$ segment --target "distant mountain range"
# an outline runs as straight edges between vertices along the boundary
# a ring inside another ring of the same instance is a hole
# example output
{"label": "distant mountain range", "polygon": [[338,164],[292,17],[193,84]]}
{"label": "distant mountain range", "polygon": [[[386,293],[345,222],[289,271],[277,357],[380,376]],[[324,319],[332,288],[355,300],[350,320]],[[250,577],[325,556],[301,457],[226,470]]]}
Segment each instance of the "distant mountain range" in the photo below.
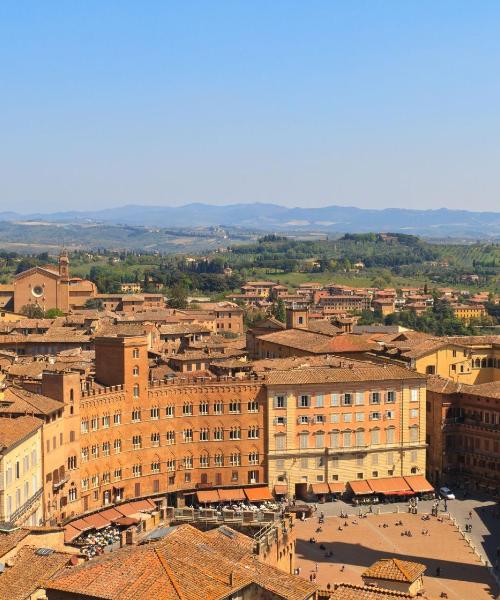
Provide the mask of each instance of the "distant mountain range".
{"label": "distant mountain range", "polygon": [[391,231],[434,237],[483,238],[500,239],[500,212],[478,212],[445,209],[429,210],[417,210],[394,208],[378,210],[339,206],[331,206],[319,208],[290,208],[273,204],[254,203],[219,206],[197,203],[192,203],[181,207],[129,205],[117,208],[89,211],[72,211],[23,215],[12,212],[0,213],[0,221],[38,221],[62,223],[96,223],[156,227],[200,227],[221,226],[242,228],[255,231],[304,232],[308,231],[340,233],[348,232]]}

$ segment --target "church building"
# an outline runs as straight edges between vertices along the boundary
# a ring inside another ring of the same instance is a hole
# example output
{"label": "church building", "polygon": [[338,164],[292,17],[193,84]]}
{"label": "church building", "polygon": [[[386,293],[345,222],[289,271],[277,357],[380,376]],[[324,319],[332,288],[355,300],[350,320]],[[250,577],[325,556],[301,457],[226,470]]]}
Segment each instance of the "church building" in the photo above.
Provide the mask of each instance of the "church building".
{"label": "church building", "polygon": [[39,306],[45,311],[54,307],[66,313],[72,309],[81,308],[88,299],[95,297],[97,290],[94,282],[75,277],[70,277],[69,270],[69,259],[66,252],[62,252],[59,257],[59,265],[36,266],[20,273],[14,278],[13,289],[14,310],[17,314],[23,306],[33,304]]}

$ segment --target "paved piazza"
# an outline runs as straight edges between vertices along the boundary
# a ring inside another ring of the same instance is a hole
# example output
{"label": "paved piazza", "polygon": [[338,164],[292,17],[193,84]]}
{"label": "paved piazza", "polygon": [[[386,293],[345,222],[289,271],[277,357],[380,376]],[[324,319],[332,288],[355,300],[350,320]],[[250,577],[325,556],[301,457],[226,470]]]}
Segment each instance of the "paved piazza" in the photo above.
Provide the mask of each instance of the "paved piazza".
{"label": "paved piazza", "polygon": [[[450,600],[490,600],[497,597],[498,590],[495,581],[451,522],[445,518],[441,521],[435,518],[423,522],[422,515],[411,515],[407,513],[370,514],[365,519],[354,516],[344,519],[338,516],[328,516],[325,509],[325,521],[321,532],[317,532],[319,515],[323,508],[320,504],[315,515],[305,521],[296,521],[297,551],[296,567],[300,567],[300,575],[307,579],[317,570],[316,582],[322,587],[341,581],[362,584],[361,574],[365,568],[380,558],[392,557],[420,562],[427,566],[423,587],[429,596],[439,599],[441,592],[446,592]],[[412,537],[401,535],[404,530],[411,531]],[[435,576],[438,566],[441,571],[440,577]],[[421,534],[423,529],[428,529],[428,535]],[[404,523],[401,527],[395,524],[400,520]],[[309,543],[311,537],[316,539],[316,543]],[[330,551],[334,553],[332,557],[325,556]],[[358,511],[350,507],[349,513]],[[389,510],[388,506],[381,510]],[[326,546],[321,550],[320,545]]]}

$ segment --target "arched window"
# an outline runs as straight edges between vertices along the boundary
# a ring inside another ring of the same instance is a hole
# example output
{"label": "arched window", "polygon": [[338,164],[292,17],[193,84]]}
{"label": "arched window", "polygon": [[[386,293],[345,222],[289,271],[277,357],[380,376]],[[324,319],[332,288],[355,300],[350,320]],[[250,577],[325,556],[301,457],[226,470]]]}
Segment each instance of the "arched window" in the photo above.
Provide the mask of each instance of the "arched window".
{"label": "arched window", "polygon": [[138,366],[134,366],[133,369],[133,375],[135,376],[139,376],[139,368]]}
{"label": "arched window", "polygon": [[135,398],[139,398],[140,392],[140,388],[138,384],[135,384],[133,387],[133,397]]}
{"label": "arched window", "polygon": [[380,430],[379,428],[375,428],[370,431],[371,443],[372,444],[379,444],[380,442]]}
{"label": "arched window", "polygon": [[474,364],[475,368],[480,368],[481,366],[481,361],[478,357],[476,360],[475,358]]}

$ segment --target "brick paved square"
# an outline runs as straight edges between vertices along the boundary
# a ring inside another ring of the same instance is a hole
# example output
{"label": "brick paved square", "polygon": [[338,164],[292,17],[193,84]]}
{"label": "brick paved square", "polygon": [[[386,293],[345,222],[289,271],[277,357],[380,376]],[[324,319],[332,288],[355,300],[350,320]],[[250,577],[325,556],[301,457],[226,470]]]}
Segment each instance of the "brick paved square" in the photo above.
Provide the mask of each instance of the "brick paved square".
{"label": "brick paved square", "polygon": [[[394,557],[423,563],[428,567],[424,579],[424,588],[428,597],[439,598],[441,592],[447,592],[449,600],[490,600],[497,597],[498,590],[494,580],[451,522],[446,519],[439,521],[434,517],[427,521],[422,521],[422,515],[393,514],[370,515],[365,518],[353,517],[346,519],[338,517],[326,517],[321,533],[316,531],[319,525],[317,516],[302,522],[296,521],[297,551],[296,566],[301,568],[300,575],[307,579],[317,570],[317,583],[324,588],[328,583],[343,582],[362,584],[361,572],[379,558]],[[411,531],[412,537],[400,535],[405,529]],[[436,576],[436,567],[441,568],[441,577]],[[429,535],[422,535],[422,529],[428,529]],[[333,557],[325,556],[328,551],[333,551]],[[316,543],[310,543],[310,537],[316,538]],[[395,525],[401,519],[403,526]]]}

